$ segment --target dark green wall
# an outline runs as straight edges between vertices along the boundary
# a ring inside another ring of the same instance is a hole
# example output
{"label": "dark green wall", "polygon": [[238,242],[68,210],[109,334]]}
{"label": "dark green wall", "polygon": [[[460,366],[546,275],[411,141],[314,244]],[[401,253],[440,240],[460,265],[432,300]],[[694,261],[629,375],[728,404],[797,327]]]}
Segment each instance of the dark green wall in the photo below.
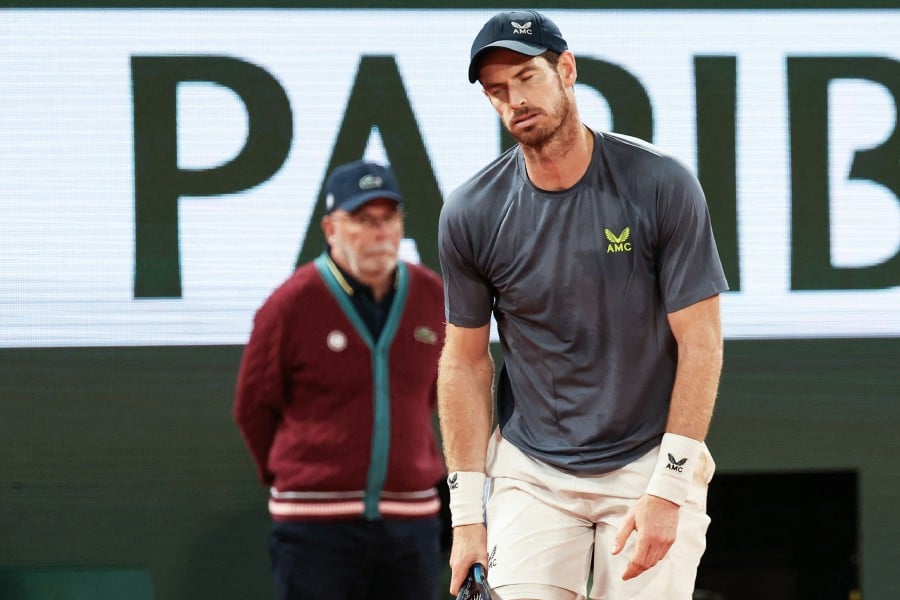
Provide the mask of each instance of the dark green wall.
{"label": "dark green wall", "polygon": [[241,348],[235,347],[145,348],[10,350],[0,353],[0,566],[142,566],[150,569],[159,599],[272,598],[267,587],[265,545],[267,519],[265,490],[255,482],[253,468],[231,419],[230,408]]}
{"label": "dark green wall", "polygon": [[[266,491],[255,482],[252,466],[229,414],[241,347],[205,347],[0,350],[0,566],[144,567],[150,571],[158,600],[272,598],[266,560]],[[900,598],[896,566],[900,562],[900,473],[895,464],[900,452],[900,376],[900,339],[862,340],[732,341],[726,343],[726,363],[716,415],[708,442],[717,460],[719,473],[859,470],[862,585],[867,600]],[[820,543],[828,543],[829,530],[822,530]]]}

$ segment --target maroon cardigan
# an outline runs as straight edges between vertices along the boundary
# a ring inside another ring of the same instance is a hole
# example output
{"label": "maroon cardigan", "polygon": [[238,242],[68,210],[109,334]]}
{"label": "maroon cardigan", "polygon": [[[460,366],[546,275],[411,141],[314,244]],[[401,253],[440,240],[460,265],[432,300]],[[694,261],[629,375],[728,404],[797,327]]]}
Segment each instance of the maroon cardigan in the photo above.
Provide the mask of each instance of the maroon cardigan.
{"label": "maroon cardigan", "polygon": [[436,515],[440,506],[434,485],[446,471],[434,435],[433,420],[436,403],[437,362],[444,340],[443,286],[437,274],[422,266],[400,262],[397,269],[395,298],[379,341],[375,344],[349,300],[350,287],[326,254],[301,267],[269,297],[256,314],[252,333],[244,351],[237,382],[234,417],[255,463],[260,480],[272,488],[268,507],[275,520],[310,520],[356,518],[416,518]]}

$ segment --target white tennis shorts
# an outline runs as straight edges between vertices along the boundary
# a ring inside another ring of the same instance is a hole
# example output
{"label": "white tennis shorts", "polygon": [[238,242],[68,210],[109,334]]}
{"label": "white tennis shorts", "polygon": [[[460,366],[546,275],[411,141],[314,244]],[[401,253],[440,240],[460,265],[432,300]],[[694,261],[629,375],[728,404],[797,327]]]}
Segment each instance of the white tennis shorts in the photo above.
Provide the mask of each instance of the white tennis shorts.
{"label": "white tennis shorts", "polygon": [[[657,459],[658,447],[620,470],[598,476],[576,476],[529,457],[503,438],[496,429],[489,442],[486,469],[490,482],[486,514],[489,553],[488,580],[499,599],[581,600],[585,598],[600,600],[690,600],[700,559],[706,547],[706,533],[710,520],[706,513],[707,488],[716,466],[705,444],[686,503],[680,509],[676,540],[662,561],[634,579],[623,581],[622,576],[633,554],[637,535],[632,532],[623,551],[612,557],[610,549],[627,512],[643,494]],[[593,556],[592,588],[587,590]]]}

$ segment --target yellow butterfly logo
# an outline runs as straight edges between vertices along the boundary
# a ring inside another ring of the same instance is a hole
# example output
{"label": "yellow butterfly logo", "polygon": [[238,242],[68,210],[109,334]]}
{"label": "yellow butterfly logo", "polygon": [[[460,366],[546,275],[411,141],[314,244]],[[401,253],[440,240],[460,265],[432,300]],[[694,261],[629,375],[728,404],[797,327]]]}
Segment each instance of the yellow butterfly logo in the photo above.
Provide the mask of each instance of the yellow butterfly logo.
{"label": "yellow butterfly logo", "polygon": [[630,227],[626,227],[617,237],[610,229],[606,228],[604,230],[606,238],[612,243],[616,244],[619,243],[623,243],[629,239],[630,235]]}

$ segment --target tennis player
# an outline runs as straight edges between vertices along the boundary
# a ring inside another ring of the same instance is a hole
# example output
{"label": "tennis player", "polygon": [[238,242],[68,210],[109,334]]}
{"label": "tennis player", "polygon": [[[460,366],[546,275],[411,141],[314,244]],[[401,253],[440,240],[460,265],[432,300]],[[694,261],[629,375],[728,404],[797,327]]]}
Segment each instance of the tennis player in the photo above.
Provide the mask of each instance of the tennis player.
{"label": "tennis player", "polygon": [[[540,12],[501,12],[486,22],[472,43],[468,77],[477,82],[517,144],[463,183],[448,197],[440,216],[439,243],[448,325],[438,375],[438,399],[454,526],[450,591],[455,594],[473,563],[483,564],[496,599],[615,599],[690,600],[708,526],[705,495],[715,466],[704,442],[713,412],[723,355],[718,295],[727,289],[702,188],[686,167],[654,146],[634,138],[591,130],[581,122],[575,97],[576,61],[557,25]],[[504,359],[497,385],[498,428],[491,432],[493,365],[489,351],[490,318],[496,318]],[[482,499],[487,479],[489,492],[486,508]]]}

